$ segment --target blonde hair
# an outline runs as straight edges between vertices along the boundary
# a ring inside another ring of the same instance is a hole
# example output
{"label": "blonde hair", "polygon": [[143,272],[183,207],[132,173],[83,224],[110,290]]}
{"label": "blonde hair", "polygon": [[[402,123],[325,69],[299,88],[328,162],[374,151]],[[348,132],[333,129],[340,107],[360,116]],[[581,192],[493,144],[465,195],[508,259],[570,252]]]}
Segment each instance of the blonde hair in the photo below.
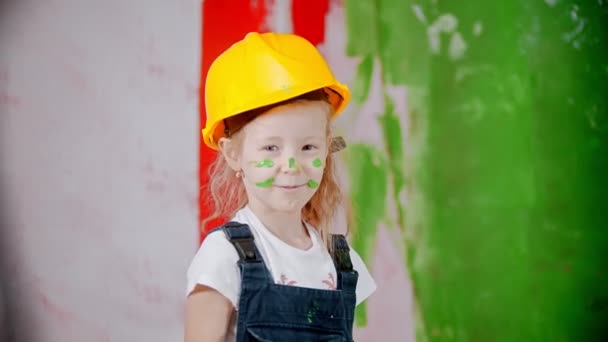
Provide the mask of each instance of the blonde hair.
{"label": "blonde hair", "polygon": [[[213,213],[202,221],[201,228],[205,227],[207,223],[218,218],[230,218],[240,209],[247,205],[247,196],[244,185],[240,178],[236,177],[236,172],[229,167],[222,153],[218,153],[215,160],[209,167],[209,180],[206,190],[211,196],[207,198],[206,204],[213,206]],[[335,171],[334,153],[328,153],[322,179],[317,190],[311,198],[302,209],[302,219],[316,228],[326,246],[331,249],[330,238],[334,219],[345,199],[339,185]],[[232,136],[240,132],[242,128],[258,116],[275,107],[299,101],[321,101],[326,103],[328,108],[328,124],[327,129],[328,147],[331,140],[331,130],[329,120],[333,110],[323,90],[317,90],[280,103],[237,115],[226,122],[226,134]]]}

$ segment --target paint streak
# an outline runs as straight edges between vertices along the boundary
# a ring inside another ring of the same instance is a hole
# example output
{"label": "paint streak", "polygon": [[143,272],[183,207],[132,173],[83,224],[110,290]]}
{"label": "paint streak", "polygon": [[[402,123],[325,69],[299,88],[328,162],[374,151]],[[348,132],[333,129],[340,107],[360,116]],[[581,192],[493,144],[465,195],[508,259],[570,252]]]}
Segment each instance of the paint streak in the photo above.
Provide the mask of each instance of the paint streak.
{"label": "paint streak", "polygon": [[254,162],[256,167],[261,168],[270,168],[274,166],[274,162],[272,160],[266,159],[258,162]]}
{"label": "paint streak", "polygon": [[[218,55],[235,42],[241,39],[250,31],[264,31],[265,24],[268,11],[266,2],[262,1],[255,5],[249,0],[234,0],[230,1],[231,6],[226,6],[225,0],[207,0],[202,2],[201,12],[201,70],[200,77],[199,98],[200,130],[204,127],[206,116],[204,102],[205,81],[209,67],[213,61]],[[199,193],[199,221],[213,214],[213,207],[208,205],[206,200],[209,196],[206,185],[209,179],[208,170],[216,156],[216,151],[212,150],[201,144],[199,155],[200,165],[199,170],[199,181],[202,189]],[[219,218],[210,222],[201,230],[200,241],[210,229],[223,223],[226,218]],[[230,22],[229,26],[224,24]]]}
{"label": "paint streak", "polygon": [[50,299],[46,293],[40,293],[40,301],[42,306],[49,315],[57,319],[63,323],[66,323],[76,321],[77,319],[76,315],[72,312],[62,307]]}
{"label": "paint streak", "polygon": [[151,64],[147,66],[147,71],[150,75],[155,76],[162,76],[164,75],[166,71],[164,66],[157,64]]}
{"label": "paint streak", "polygon": [[318,187],[319,185],[319,183],[313,180],[309,180],[307,183],[307,186],[310,188],[314,189]]}
{"label": "paint streak", "polygon": [[271,187],[274,182],[274,178],[272,177],[264,181],[255,183],[257,187],[267,188]]}
{"label": "paint streak", "polygon": [[312,163],[313,167],[320,168],[323,164],[323,162],[319,159],[321,158],[317,158],[312,161]]}
{"label": "paint streak", "polygon": [[89,333],[90,340],[99,341],[110,341],[108,334],[104,329],[84,320],[80,317],[75,312],[68,310],[48,296],[48,289],[43,290],[41,289],[37,289],[35,294],[38,300],[48,317],[54,318],[63,331],[69,331],[75,329],[75,327],[86,329]]}
{"label": "paint streak", "polygon": [[313,300],[312,304],[307,313],[307,319],[309,323],[313,323],[313,318],[315,317],[319,310],[319,306],[317,302]]}
{"label": "paint streak", "polygon": [[325,39],[325,24],[326,16],[329,10],[330,4],[330,0],[292,0],[292,16],[294,33],[302,36],[309,40],[312,44],[316,45],[323,42]]}
{"label": "paint streak", "polygon": [[295,160],[292,156],[289,160],[289,168],[295,168],[296,165]]}

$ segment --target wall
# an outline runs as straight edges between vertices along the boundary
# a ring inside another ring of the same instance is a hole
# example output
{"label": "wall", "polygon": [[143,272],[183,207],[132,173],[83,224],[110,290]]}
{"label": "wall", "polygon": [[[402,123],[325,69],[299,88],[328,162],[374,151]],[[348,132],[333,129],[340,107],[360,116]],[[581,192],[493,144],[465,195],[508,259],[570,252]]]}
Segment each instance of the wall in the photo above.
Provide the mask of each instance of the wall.
{"label": "wall", "polygon": [[200,1],[79,1],[57,0],[44,2],[24,1],[4,3],[1,20],[0,91],[1,118],[0,131],[2,218],[2,256],[5,271],[1,279],[7,298],[7,320],[0,335],[12,334],[15,341],[179,341],[182,337],[185,271],[197,245],[198,150],[199,140],[197,105],[200,46]]}
{"label": "wall", "polygon": [[3,3],[0,24],[0,185],[1,189],[0,272],[0,336],[19,341],[172,341],[181,340],[185,270],[199,242],[199,220],[206,210],[200,203],[201,168],[212,156],[200,144],[199,82],[212,56],[250,29],[295,31],[309,37],[327,57],[337,76],[353,89],[355,101],[335,124],[350,145],[343,155],[343,177],[360,213],[350,242],[362,253],[380,288],[357,313],[357,341],[545,341],[595,341],[607,336],[608,298],[606,263],[608,212],[606,197],[608,167],[607,8],[605,1],[513,1],[504,3],[425,1],[245,1],[233,11],[225,6],[242,1],[79,1],[59,0],[40,2],[23,0]]}

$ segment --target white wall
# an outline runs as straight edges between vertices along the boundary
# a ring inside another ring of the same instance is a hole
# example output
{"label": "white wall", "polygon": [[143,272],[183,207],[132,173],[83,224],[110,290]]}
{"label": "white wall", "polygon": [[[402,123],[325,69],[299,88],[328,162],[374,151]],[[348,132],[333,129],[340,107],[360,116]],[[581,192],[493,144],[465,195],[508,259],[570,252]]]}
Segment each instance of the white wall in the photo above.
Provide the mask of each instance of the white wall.
{"label": "white wall", "polygon": [[38,341],[181,341],[185,272],[197,242],[198,151],[199,141],[198,96],[200,45],[200,0],[167,1],[159,0],[101,1],[77,0],[21,1],[7,3],[0,18],[0,178],[3,216],[2,246],[6,275],[4,286],[11,288],[10,326],[16,330],[20,341],[34,338]]}

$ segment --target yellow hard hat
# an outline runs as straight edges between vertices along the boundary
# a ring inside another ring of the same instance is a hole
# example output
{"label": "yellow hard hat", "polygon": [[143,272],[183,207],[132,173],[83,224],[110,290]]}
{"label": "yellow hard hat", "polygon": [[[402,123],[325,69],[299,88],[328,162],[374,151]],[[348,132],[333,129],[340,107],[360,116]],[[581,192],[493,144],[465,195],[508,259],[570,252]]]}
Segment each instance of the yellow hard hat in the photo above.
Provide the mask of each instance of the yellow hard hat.
{"label": "yellow hard hat", "polygon": [[318,89],[324,89],[334,110],[334,117],[342,111],[350,100],[350,92],[347,86],[337,81],[326,62],[315,46],[302,37],[292,34],[262,33],[247,33],[244,39],[234,44],[215,59],[208,71],[206,80],[205,91],[206,122],[202,133],[205,145],[217,151],[219,139],[225,136],[224,119],[258,108],[281,102]]}

